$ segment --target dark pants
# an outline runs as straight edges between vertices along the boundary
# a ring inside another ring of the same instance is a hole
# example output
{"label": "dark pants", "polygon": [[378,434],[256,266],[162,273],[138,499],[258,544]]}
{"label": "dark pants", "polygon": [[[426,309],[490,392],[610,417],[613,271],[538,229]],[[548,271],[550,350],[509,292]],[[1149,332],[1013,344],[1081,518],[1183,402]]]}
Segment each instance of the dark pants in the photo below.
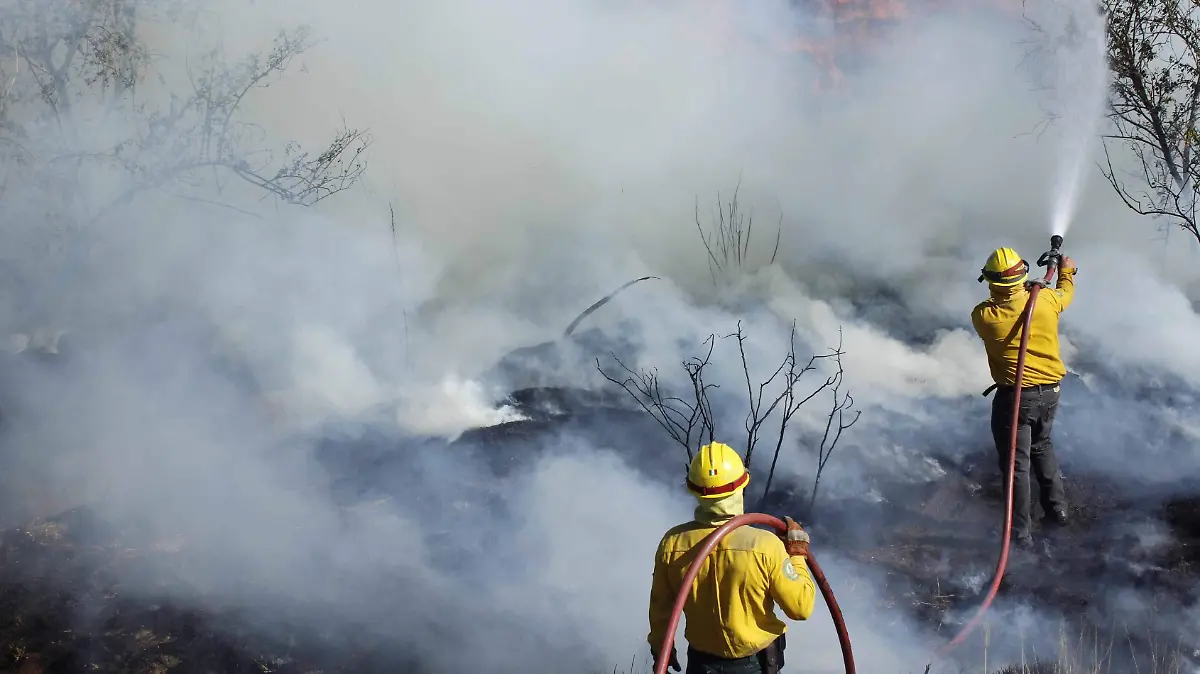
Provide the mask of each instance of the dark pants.
{"label": "dark pants", "polygon": [[[1029,474],[1031,466],[1040,487],[1040,501],[1044,512],[1048,515],[1054,511],[1066,509],[1066,499],[1051,439],[1051,431],[1059,400],[1059,384],[1023,387],[1019,407],[1017,446],[1015,462],[1012,535],[1019,540],[1029,540],[1031,533],[1031,491]],[[998,453],[1001,477],[1007,479],[1010,453],[1013,387],[998,387],[992,405],[991,428]]]}
{"label": "dark pants", "polygon": [[757,654],[735,659],[723,658],[698,651],[689,646],[687,655],[688,663],[685,674],[777,674],[783,666],[783,653],[786,641],[786,634],[781,636]]}

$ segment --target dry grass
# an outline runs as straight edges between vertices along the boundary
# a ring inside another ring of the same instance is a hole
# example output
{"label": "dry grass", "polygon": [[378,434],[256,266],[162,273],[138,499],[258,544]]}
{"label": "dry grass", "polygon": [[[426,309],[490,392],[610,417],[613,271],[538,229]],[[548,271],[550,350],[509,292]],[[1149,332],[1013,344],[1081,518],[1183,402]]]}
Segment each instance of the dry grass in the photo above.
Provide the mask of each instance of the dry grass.
{"label": "dry grass", "polygon": [[[983,632],[983,644],[978,665],[950,669],[928,665],[923,674],[1189,674],[1197,670],[1188,662],[1183,644],[1151,644],[1148,652],[1135,646],[1128,629],[1111,628],[1102,635],[1098,629],[1072,631],[1064,621],[1060,626],[1056,644],[1052,652],[1040,653],[1023,643],[1019,645],[1020,659],[1017,663],[995,662],[991,632],[985,628]],[[637,658],[626,668],[615,666],[610,670],[596,671],[591,674],[651,674],[654,665],[648,658]],[[786,671],[804,672],[801,656],[796,655]],[[680,650],[686,650],[686,645],[681,645]]]}
{"label": "dry grass", "polygon": [[[1020,644],[1020,661],[994,669],[999,663],[989,661],[991,635],[985,630],[980,668],[975,670],[984,674],[1181,674],[1194,671],[1192,664],[1188,662],[1182,640],[1172,644],[1159,641],[1142,646],[1136,644],[1128,628],[1114,627],[1103,632],[1096,628],[1071,631],[1064,621],[1059,628],[1056,644],[1051,653],[1041,653],[1024,643]],[[968,668],[960,671],[965,673],[973,670]]]}

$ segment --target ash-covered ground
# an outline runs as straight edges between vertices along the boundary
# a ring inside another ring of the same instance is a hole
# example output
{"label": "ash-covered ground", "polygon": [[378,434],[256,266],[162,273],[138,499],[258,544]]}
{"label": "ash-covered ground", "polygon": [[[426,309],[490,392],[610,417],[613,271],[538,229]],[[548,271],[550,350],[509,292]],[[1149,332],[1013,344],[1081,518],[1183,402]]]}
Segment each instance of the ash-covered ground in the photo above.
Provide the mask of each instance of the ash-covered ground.
{"label": "ash-covered ground", "polygon": [[[327,591],[294,597],[271,595],[269,612],[251,587],[242,598],[196,601],[205,595],[189,565],[205,556],[195,542],[148,519],[113,517],[112,512],[82,504],[62,512],[49,512],[4,532],[0,553],[0,671],[27,674],[59,672],[447,672],[410,648],[412,625],[391,622],[394,603],[421,602],[420,580],[399,569],[389,583],[368,588],[367,609],[339,616],[340,596],[365,590],[330,567]],[[685,468],[684,451],[619,389],[588,390],[545,386],[515,390],[505,401],[525,419],[468,431],[453,440],[400,436],[386,424],[356,422],[325,426],[304,439],[316,442],[312,469],[322,474],[347,523],[374,509],[395,509],[428,523],[421,534],[432,563],[443,570],[509,563],[504,530],[479,528],[478,521],[499,519],[511,506],[514,479],[566,445],[607,447],[665,491],[676,489]],[[921,456],[936,478],[913,481],[882,468],[865,476],[870,487],[855,498],[833,490],[808,511],[810,485],[778,475],[762,511],[795,516],[809,526],[819,555],[852,561],[883,581],[865,588],[836,569],[830,575],[842,603],[872,602],[875,627],[917,620],[928,637],[949,639],[974,610],[991,577],[998,553],[1003,494],[992,446],[965,430],[973,445]],[[998,598],[997,620],[1007,621],[1014,606],[1064,618],[1069,641],[1089,633],[1110,646],[1103,659],[1113,671],[1128,671],[1169,650],[1181,664],[1200,650],[1200,640],[1148,620],[1124,622],[1105,587],[1135,588],[1143,610],[1177,616],[1195,606],[1200,545],[1200,489],[1149,489],[1076,470],[1069,458],[1061,462],[1073,510],[1070,524],[1063,530],[1037,533],[1038,551],[1013,554]],[[472,625],[433,617],[419,629],[421,639],[452,650],[460,632],[482,626],[528,640],[523,627],[481,607]],[[547,671],[581,671],[570,664],[576,655],[546,640]],[[1086,407],[1093,392],[1074,376],[1064,385],[1064,402]],[[445,480],[446,458],[485,467],[458,480]],[[963,406],[943,412],[965,425],[986,423]],[[20,432],[19,410],[8,408],[3,432]],[[1075,442],[1069,418],[1058,435],[1060,446]],[[327,559],[296,560],[319,571]],[[761,491],[748,492],[748,510],[760,502]],[[14,493],[10,490],[6,513],[19,512]],[[64,367],[51,363],[24,363],[22,367]],[[979,649],[979,634],[961,648]],[[22,479],[10,471],[7,484]]]}

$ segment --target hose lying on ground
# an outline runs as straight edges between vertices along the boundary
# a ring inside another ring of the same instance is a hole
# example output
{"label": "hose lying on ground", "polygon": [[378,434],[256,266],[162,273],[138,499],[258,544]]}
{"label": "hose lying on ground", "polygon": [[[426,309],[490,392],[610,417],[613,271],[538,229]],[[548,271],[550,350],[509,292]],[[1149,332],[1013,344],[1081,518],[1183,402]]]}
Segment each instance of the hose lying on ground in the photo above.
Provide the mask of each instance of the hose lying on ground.
{"label": "hose lying on ground", "polygon": [[645,280],[661,280],[660,277],[652,276],[644,276],[630,281],[622,285],[612,292],[591,305],[573,320],[564,331],[563,337],[569,337],[580,323],[588,316],[615,297],[619,293],[625,289],[635,284]]}
{"label": "hose lying on ground", "polygon": [[[1019,407],[1029,335],[1033,311],[1041,285],[1033,284],[1030,290],[1030,296],[1023,311],[1021,336],[1015,374],[1011,421],[1009,457],[1005,491],[1006,500],[1000,553],[992,582],[982,603],[970,620],[952,640],[937,650],[935,657],[943,656],[962,643],[977,626],[995,598],[1005,573],[1010,549],[1014,499],[1014,478],[1016,453],[1019,434],[1020,411]],[[1046,274],[1042,281],[1048,284],[1057,267],[1054,263],[1048,265]]]}
{"label": "hose lying on ground", "polygon": [[[759,513],[748,513],[734,517],[706,537],[700,545],[698,555],[689,567],[675,601],[663,644],[658,651],[659,657],[655,669],[655,674],[665,674],[670,660],[669,655],[674,643],[674,638],[690,589],[704,561],[722,539],[733,530],[745,525],[760,524],[768,525],[785,534],[788,526],[776,517]],[[856,674],[849,636],[839,606],[821,568],[810,552],[807,559],[808,565],[827,605],[840,642],[846,674]]]}

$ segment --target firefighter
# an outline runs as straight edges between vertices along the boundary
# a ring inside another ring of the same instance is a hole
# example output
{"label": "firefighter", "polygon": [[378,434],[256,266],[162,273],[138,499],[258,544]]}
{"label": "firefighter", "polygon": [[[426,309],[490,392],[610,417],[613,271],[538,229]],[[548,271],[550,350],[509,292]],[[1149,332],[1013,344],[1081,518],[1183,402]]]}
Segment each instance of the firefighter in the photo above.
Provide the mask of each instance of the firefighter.
{"label": "firefighter", "polygon": [[[689,645],[687,674],[774,674],[782,668],[786,626],[774,613],[776,602],[791,620],[807,620],[814,608],[816,587],[807,565],[809,535],[789,517],[784,536],[751,527],[741,527],[729,533],[703,562],[684,608],[685,637]],[[686,485],[698,501],[693,520],[670,529],[662,538],[656,551],[649,607],[650,629],[648,639],[656,666],[674,603],[682,581],[695,557],[691,552],[709,534],[733,517],[744,513],[743,494],[750,477],[736,451],[726,444],[715,442],[701,447],[691,462]],[[681,671],[674,647],[668,661],[675,672]]]}
{"label": "firefighter", "polygon": [[[1059,315],[1072,303],[1076,263],[1069,257],[1062,256],[1059,264],[1056,287],[1039,292],[1031,319],[1019,407],[1017,444],[1013,485],[1013,513],[1012,534],[1017,545],[1026,548],[1032,546],[1030,468],[1037,477],[1045,525],[1060,526],[1068,523],[1067,503],[1051,438],[1051,430],[1058,406],[1061,382],[1067,371],[1060,355],[1058,333]],[[990,427],[998,454],[1001,477],[1007,477],[1009,459],[1015,378],[1024,309],[1030,296],[1031,282],[1027,281],[1029,266],[1012,248],[999,248],[989,256],[978,280],[988,282],[991,297],[975,306],[971,322],[984,345],[996,391],[992,406]]]}

